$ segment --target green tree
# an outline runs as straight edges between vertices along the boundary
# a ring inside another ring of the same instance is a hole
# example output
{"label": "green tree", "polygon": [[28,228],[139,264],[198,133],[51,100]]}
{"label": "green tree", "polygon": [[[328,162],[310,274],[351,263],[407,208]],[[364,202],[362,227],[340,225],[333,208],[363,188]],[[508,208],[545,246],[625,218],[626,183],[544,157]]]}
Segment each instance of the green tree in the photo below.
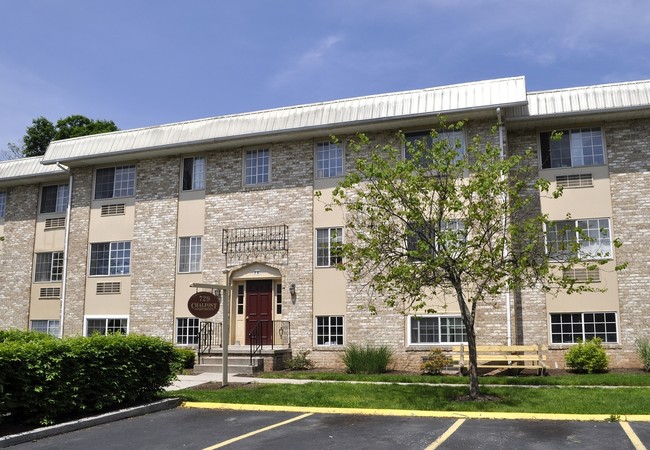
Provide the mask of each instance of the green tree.
{"label": "green tree", "polygon": [[[604,264],[606,260],[596,258],[596,263],[583,263],[579,256],[579,242],[564,242],[551,253],[546,252],[544,230],[553,225],[539,210],[539,194],[561,196],[561,191],[549,192],[549,182],[536,179],[537,162],[531,151],[504,157],[499,147],[476,137],[464,147],[460,141],[450,142],[449,136],[462,129],[463,123],[449,126],[444,138],[433,130],[430,137],[409,143],[401,133],[397,145],[373,145],[364,134],[349,142],[348,149],[355,157],[355,167],[335,189],[328,208],[341,207],[345,209],[346,242],[341,246],[342,267],[351,279],[379,294],[389,307],[399,307],[403,313],[434,313],[436,308],[430,299],[446,294],[457,301],[467,335],[470,362],[469,366],[470,398],[479,398],[475,325],[478,305],[483,302],[492,303],[499,301],[499,294],[527,288],[573,292],[595,290],[588,284],[581,284],[563,275],[566,270],[578,265]],[[401,157],[404,146],[409,157]]]}
{"label": "green tree", "polygon": [[44,155],[51,141],[115,131],[119,130],[113,121],[99,120],[90,119],[81,115],[72,115],[57,121],[56,125],[46,118],[42,116],[32,120],[32,125],[28,127],[20,145],[12,143],[8,143],[9,151],[14,157],[27,157]]}

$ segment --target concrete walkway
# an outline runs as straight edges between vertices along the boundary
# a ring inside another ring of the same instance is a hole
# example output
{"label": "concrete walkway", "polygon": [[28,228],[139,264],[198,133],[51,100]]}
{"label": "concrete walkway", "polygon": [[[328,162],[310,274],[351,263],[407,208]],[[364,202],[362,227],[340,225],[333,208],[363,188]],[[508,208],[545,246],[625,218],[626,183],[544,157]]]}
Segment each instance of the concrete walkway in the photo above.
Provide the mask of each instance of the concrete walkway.
{"label": "concrete walkway", "polygon": [[[166,388],[167,391],[174,391],[194,387],[205,383],[212,382],[222,383],[222,373],[199,373],[201,374],[185,375],[178,375],[178,379],[171,385]],[[228,384],[257,383],[273,383],[296,384],[307,384],[316,380],[278,379],[251,377],[243,375],[233,374],[229,374],[228,379]]]}

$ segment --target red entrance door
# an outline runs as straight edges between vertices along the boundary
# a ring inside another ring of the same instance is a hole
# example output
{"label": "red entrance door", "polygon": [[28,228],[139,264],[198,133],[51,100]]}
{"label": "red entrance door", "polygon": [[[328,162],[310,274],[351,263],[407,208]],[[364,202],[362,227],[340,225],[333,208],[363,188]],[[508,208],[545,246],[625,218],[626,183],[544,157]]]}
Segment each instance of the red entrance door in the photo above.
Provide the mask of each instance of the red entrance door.
{"label": "red entrance door", "polygon": [[272,280],[252,280],[246,282],[246,344],[256,343],[260,343],[264,345],[271,345],[273,337],[272,308]]}

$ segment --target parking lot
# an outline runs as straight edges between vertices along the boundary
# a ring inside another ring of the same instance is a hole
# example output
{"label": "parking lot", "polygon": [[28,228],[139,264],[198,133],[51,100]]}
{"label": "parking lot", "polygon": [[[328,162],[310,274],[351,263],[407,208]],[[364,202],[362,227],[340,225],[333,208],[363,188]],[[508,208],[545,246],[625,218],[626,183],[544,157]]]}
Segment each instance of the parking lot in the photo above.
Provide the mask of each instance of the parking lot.
{"label": "parking lot", "polygon": [[650,445],[650,422],[593,422],[562,420],[500,420],[343,414],[326,414],[303,412],[244,411],[194,408],[177,408],[170,410],[144,415],[21,444],[11,447],[17,449],[180,449],[228,448],[233,449],[315,449],[326,448],[349,449],[424,449],[428,448],[453,449],[548,449],[571,448],[610,449],[644,449]]}

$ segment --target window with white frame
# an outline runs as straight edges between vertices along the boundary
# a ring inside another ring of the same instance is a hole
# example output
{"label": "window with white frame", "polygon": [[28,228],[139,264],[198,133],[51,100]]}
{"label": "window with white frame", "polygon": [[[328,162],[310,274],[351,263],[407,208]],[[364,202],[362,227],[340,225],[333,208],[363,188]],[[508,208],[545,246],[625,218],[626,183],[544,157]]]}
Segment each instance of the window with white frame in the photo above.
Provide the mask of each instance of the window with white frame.
{"label": "window with white frame", "polygon": [[431,131],[425,131],[405,133],[405,141],[404,158],[408,160],[413,159],[415,151],[419,151],[420,145],[422,148],[422,154],[420,156],[420,163],[424,165],[428,165],[427,149],[431,149],[435,143],[442,141],[446,141],[450,147],[455,149],[457,154],[454,160],[459,160],[465,157],[466,148],[464,131],[460,130],[445,130],[443,131],[437,131],[432,134]]}
{"label": "window with white frame", "polygon": [[105,335],[118,334],[127,334],[128,326],[128,318],[86,318],[86,336],[91,336],[95,334]]}
{"label": "window with white frame", "polygon": [[34,282],[53,282],[62,281],[64,256],[63,252],[48,252],[46,253],[37,253],[36,256]]}
{"label": "window with white frame", "polygon": [[444,221],[439,224],[418,224],[408,223],[406,226],[406,249],[410,257],[417,259],[417,255],[422,255],[422,252],[434,254],[444,248],[450,255],[460,250],[458,249],[466,240],[465,222],[461,219],[452,219]]}
{"label": "window with white frame", "polygon": [[0,219],[4,218],[5,214],[6,204],[7,193],[4,191],[0,191]]}
{"label": "window with white frame", "polygon": [[268,183],[270,180],[270,150],[266,149],[258,149],[254,150],[249,150],[245,152],[245,185],[254,185]]}
{"label": "window with white frame", "polygon": [[130,273],[131,259],[131,242],[127,241],[121,242],[113,242],[97,243],[91,244],[90,259],[90,268],[89,275],[93,276],[106,275],[126,275]]}
{"label": "window with white frame", "polygon": [[423,316],[417,317],[409,315],[410,344],[428,344],[451,343],[467,343],[467,338],[466,331],[460,316]]}
{"label": "window with white frame", "polygon": [[39,332],[49,334],[58,337],[59,335],[59,328],[60,320],[32,320],[30,323],[30,330],[35,332]]}
{"label": "window with white frame", "polygon": [[192,157],[184,158],[183,163],[183,171],[182,188],[184,191],[193,190],[201,190],[205,189],[205,179],[206,161],[204,156],[198,156],[196,157]]}
{"label": "window with white frame", "polygon": [[595,338],[599,338],[606,343],[614,343],[618,342],[616,312],[585,312],[581,313],[554,313],[550,314],[551,322],[551,343],[575,343]]}
{"label": "window with white frame", "polygon": [[198,344],[199,338],[199,318],[176,318],[176,344],[185,345]]}
{"label": "window with white frame", "polygon": [[66,211],[69,197],[69,184],[59,184],[61,185],[43,186],[41,192],[41,198],[40,213],[49,213],[62,212]]}
{"label": "window with white frame", "polygon": [[568,220],[554,222],[547,227],[547,251],[551,257],[562,260],[574,256],[586,259],[598,259],[607,258],[612,256],[612,251],[610,233],[610,223],[608,218]]}
{"label": "window with white frame", "polygon": [[316,316],[316,345],[333,345],[340,346],[344,344],[343,335],[344,332],[343,327],[343,316]]}
{"label": "window with white frame", "polygon": [[540,138],[541,156],[542,168],[554,168],[588,166],[597,165],[603,165],[605,161],[604,141],[601,129],[597,128],[585,128],[541,133]]}
{"label": "window with white frame", "polygon": [[336,227],[332,228],[325,228],[317,229],[316,243],[317,247],[317,259],[316,263],[317,267],[330,267],[335,266],[341,263],[342,259],[340,255],[340,251],[342,243],[342,239],[343,229],[340,227]]}
{"label": "window with white frame", "polygon": [[180,273],[201,272],[202,245],[202,236],[194,236],[192,237],[181,237],[179,240],[179,266],[178,270]]}
{"label": "window with white frame", "polygon": [[126,165],[107,168],[97,169],[95,183],[95,199],[121,198],[133,196],[135,192],[135,165]]}
{"label": "window with white frame", "polygon": [[324,178],[341,177],[343,174],[343,149],[342,144],[338,143],[325,142],[321,142],[316,144],[316,174],[317,178]]}

